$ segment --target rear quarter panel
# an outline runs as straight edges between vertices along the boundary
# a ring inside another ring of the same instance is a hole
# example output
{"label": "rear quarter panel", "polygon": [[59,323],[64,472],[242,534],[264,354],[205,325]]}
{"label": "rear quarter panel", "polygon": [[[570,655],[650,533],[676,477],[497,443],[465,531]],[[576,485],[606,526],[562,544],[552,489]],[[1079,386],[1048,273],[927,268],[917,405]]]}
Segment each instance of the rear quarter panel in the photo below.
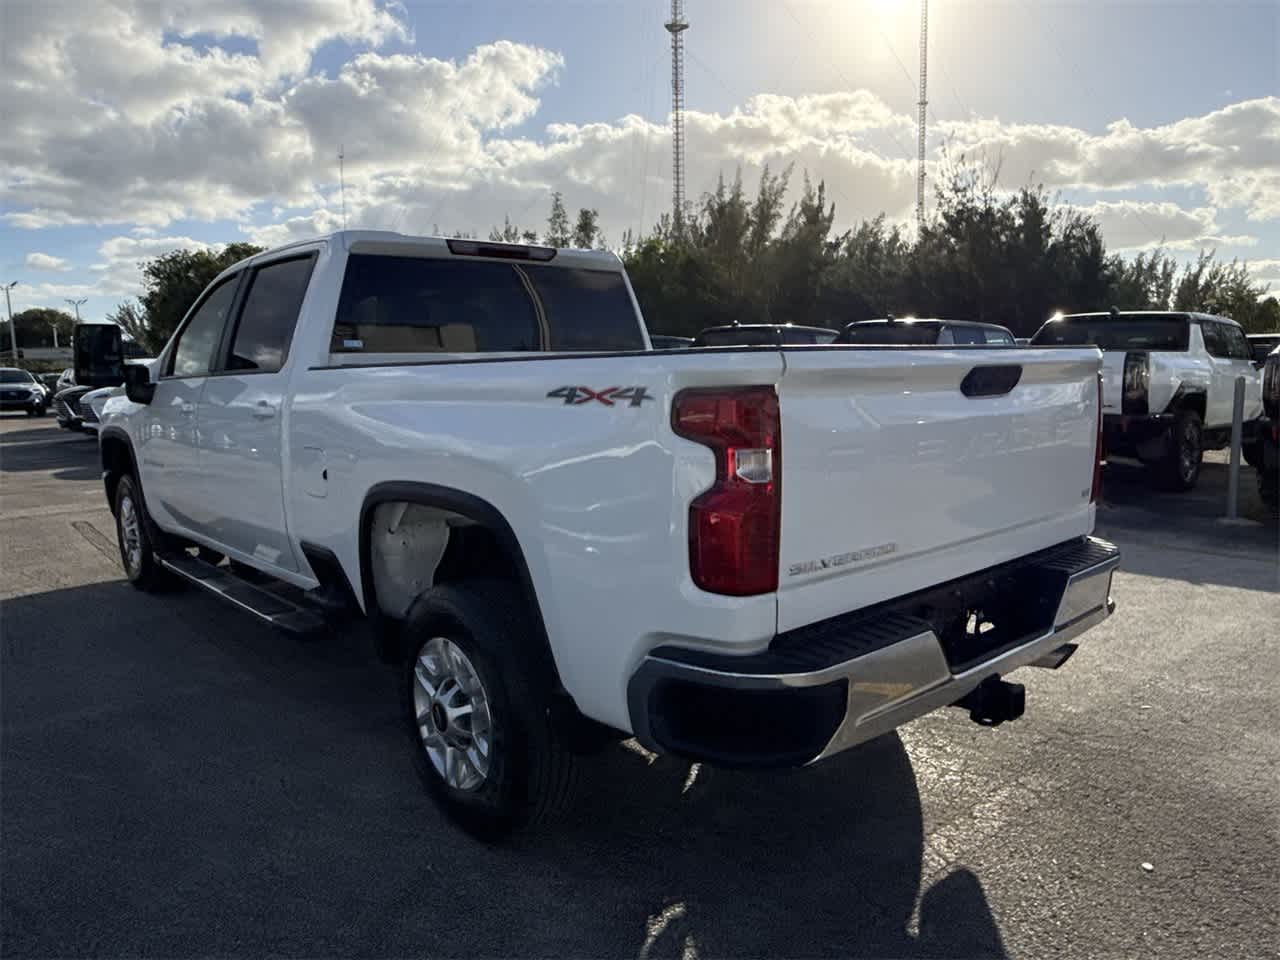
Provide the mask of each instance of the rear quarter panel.
{"label": "rear quarter panel", "polygon": [[[624,684],[645,652],[660,642],[749,651],[765,646],[776,631],[776,597],[729,598],[698,591],[688,576],[687,505],[715,476],[711,451],[673,435],[669,427],[672,396],[685,386],[776,384],[783,366],[777,350],[558,357],[308,370],[298,373],[288,423],[291,454],[286,483],[295,538],[329,548],[337,555],[358,594],[362,591],[358,551],[360,507],[372,486],[389,481],[429,482],[485,499],[508,520],[523,550],[562,681],[583,713],[622,729],[629,729]],[[563,387],[644,387],[652,399],[634,407],[626,402],[568,404],[547,394]]]}

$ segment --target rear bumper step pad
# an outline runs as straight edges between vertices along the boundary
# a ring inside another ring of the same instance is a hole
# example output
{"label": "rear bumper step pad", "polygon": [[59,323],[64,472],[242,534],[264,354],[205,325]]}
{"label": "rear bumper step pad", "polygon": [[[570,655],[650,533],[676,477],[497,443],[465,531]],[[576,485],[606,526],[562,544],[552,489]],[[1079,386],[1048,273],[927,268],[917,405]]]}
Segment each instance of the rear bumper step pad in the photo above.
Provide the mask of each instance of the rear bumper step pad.
{"label": "rear bumper step pad", "polygon": [[779,634],[766,650],[742,657],[664,646],[652,650],[628,684],[629,707],[635,736],[649,748],[728,766],[784,766],[812,762],[877,736],[929,711],[962,699],[984,680],[1032,663],[1058,667],[1067,659],[1060,651],[1074,638],[1110,615],[1114,607],[1109,597],[1111,577],[1119,562],[1119,550],[1112,544],[1092,537],[1079,539],[892,601]]}

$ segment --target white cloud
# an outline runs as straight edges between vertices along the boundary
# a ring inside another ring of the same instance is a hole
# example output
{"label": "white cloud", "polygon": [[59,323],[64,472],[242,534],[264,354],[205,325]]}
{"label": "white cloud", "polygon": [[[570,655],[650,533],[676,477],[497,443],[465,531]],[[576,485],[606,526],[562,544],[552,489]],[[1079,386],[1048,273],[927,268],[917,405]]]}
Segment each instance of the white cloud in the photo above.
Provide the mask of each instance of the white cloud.
{"label": "white cloud", "polygon": [[1216,246],[1251,247],[1257,244],[1257,238],[1249,235],[1226,235],[1216,222],[1217,210],[1212,207],[1185,208],[1171,202],[1137,201],[1130,200],[1104,201],[1076,208],[1096,219],[1110,248],[1121,250],[1148,249],[1162,247],[1172,250],[1197,250]]}
{"label": "white cloud", "polygon": [[1126,120],[1115,121],[1099,136],[1072,127],[1026,124],[1002,124],[994,119],[942,124],[951,152],[1000,162],[1004,182],[1015,185],[1038,181],[1047,185],[1105,190],[1128,189],[1139,186],[1188,186],[1202,189],[1216,206],[1244,208],[1253,220],[1280,218],[1280,97],[1268,97],[1233,104],[1204,115],[1150,128],[1140,128]]}
{"label": "white cloud", "polygon": [[1280,293],[1280,259],[1255,259],[1247,262],[1247,268],[1254,279],[1264,284],[1269,284],[1269,289],[1267,295],[1273,296]]}
{"label": "white cloud", "polygon": [[41,252],[33,252],[27,254],[24,259],[24,266],[31,270],[63,272],[70,270],[71,266],[66,259]]}
{"label": "white cloud", "polygon": [[[614,241],[628,228],[646,229],[669,206],[670,132],[666,125],[632,115],[597,123],[549,123],[533,134],[516,136],[510,131],[537,116],[540,93],[566,66],[557,52],[506,40],[479,46],[457,61],[402,51],[411,36],[402,8],[387,0],[223,0],[217,3],[99,0],[88,15],[81,0],[5,0],[5,65],[0,90],[9,135],[0,140],[0,198],[7,226],[26,229],[81,223],[122,225],[95,267],[105,293],[136,287],[136,261],[191,238],[161,236],[173,222],[237,220],[248,237],[270,244],[339,226],[336,151],[344,147],[350,225],[428,231],[436,227],[484,232],[509,214],[520,227],[544,228],[550,191],[563,190],[569,205],[595,207]],[[1105,195],[1091,205],[1113,247],[1247,245],[1255,239],[1222,229],[1227,211],[1242,211],[1255,221],[1280,219],[1280,97],[1241,102],[1198,116],[1147,129],[1120,119],[1098,134],[1063,125],[1005,123],[989,117],[935,125],[930,156],[981,158],[1000,165],[1002,186],[1032,183]],[[724,114],[692,110],[687,117],[688,194],[694,198],[740,167],[749,186],[766,163],[776,171],[790,164],[826,181],[840,227],[881,212],[907,218],[914,199],[914,163],[890,147],[913,138],[914,121],[865,89],[803,96],[758,95]],[[315,51],[337,39],[355,48],[349,60],[329,74],[312,73]],[[1170,187],[1194,191],[1195,206],[1117,196],[1118,192],[1142,187],[1145,195]]]}

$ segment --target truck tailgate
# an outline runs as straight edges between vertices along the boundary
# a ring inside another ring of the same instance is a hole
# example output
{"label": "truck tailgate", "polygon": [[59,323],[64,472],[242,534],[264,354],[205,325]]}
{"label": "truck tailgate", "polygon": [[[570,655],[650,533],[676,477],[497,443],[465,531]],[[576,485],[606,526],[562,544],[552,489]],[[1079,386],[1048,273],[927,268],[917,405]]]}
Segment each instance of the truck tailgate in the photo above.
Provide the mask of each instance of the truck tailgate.
{"label": "truck tailgate", "polygon": [[[1094,513],[1090,498],[1097,436],[1099,352],[1093,348],[942,350],[823,348],[785,351],[786,367],[778,386],[781,415],[782,505],[778,629],[783,631],[956,578],[1090,532]],[[1016,383],[1009,389],[999,373],[974,374],[965,393],[961,385],[975,368],[1020,367]]]}

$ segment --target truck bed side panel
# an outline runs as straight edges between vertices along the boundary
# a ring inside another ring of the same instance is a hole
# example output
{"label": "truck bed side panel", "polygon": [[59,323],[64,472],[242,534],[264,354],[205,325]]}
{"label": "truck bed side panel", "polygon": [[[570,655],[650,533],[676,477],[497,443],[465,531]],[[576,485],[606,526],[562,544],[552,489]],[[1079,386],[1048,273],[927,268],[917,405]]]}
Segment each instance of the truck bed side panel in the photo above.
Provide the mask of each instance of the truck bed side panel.
{"label": "truck bed side panel", "polygon": [[[336,552],[357,592],[361,591],[357,528],[360,507],[369,488],[390,481],[420,481],[460,490],[487,501],[505,516],[523,548],[562,681],[585,714],[627,730],[625,682],[646,651],[662,642],[750,651],[769,643],[776,624],[776,596],[733,598],[702,593],[690,581],[687,540],[688,503],[714,479],[714,460],[708,449],[673,436],[670,426],[671,397],[684,386],[774,384],[782,372],[781,356],[773,350],[728,353],[555,358],[301,371],[289,420],[292,456],[288,487],[297,535]],[[634,407],[627,401],[569,403],[547,394],[564,387],[644,387],[651,398]]]}

